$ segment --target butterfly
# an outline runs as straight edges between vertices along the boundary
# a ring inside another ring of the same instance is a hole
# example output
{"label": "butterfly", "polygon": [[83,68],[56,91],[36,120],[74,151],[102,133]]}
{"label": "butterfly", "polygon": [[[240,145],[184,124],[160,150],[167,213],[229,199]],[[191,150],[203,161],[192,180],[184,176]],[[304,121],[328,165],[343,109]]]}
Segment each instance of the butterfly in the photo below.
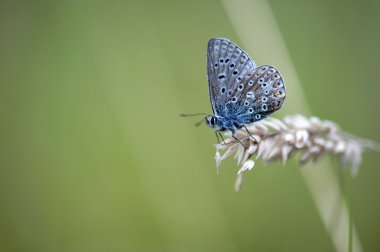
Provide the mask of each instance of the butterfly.
{"label": "butterfly", "polygon": [[284,81],[279,72],[272,66],[265,65],[258,67],[255,62],[251,59],[247,53],[234,43],[225,38],[212,38],[208,41],[207,56],[207,71],[210,101],[212,106],[213,114],[205,117],[205,122],[209,127],[214,128],[219,135],[221,131],[230,130],[233,137],[237,140],[234,136],[237,130],[243,127],[248,131],[245,125],[251,124],[264,118],[276,111],[282,106],[286,95]]}

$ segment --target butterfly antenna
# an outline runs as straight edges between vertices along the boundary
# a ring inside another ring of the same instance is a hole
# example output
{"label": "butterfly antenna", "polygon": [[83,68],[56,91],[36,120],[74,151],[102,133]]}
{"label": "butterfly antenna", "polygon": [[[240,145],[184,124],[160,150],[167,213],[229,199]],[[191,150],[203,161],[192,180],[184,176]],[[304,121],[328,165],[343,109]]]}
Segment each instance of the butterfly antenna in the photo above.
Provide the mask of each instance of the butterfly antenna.
{"label": "butterfly antenna", "polygon": [[202,115],[207,115],[208,117],[208,114],[204,113],[200,113],[186,114],[181,113],[180,116],[183,117],[197,116]]}
{"label": "butterfly antenna", "polygon": [[204,119],[202,119],[202,120],[196,123],[195,126],[198,127],[204,122]]}
{"label": "butterfly antenna", "polygon": [[[209,114],[205,113],[200,113],[184,114],[183,113],[179,115],[182,117],[186,117],[197,116],[201,115],[206,116],[210,116]],[[195,126],[198,127],[204,122],[204,119],[200,120],[202,121],[196,123]]]}

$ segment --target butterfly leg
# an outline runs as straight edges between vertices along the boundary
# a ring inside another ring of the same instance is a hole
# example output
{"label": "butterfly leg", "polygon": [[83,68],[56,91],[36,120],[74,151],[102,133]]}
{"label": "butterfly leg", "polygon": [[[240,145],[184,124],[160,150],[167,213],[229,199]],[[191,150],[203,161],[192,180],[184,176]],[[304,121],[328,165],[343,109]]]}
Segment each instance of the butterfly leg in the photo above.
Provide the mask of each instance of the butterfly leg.
{"label": "butterfly leg", "polygon": [[233,135],[231,136],[236,140],[243,146],[247,149],[249,148],[245,145],[237,138]]}
{"label": "butterfly leg", "polygon": [[218,129],[217,131],[216,129],[215,134],[217,138],[218,143],[220,144],[220,141],[219,136],[221,138],[224,144],[226,144],[226,143],[220,131]]}
{"label": "butterfly leg", "polygon": [[217,131],[219,135],[223,141],[224,144],[227,144],[224,139],[220,131]]}
{"label": "butterfly leg", "polygon": [[220,140],[218,135],[218,131],[216,129],[215,133],[218,143],[219,144],[220,144]]}
{"label": "butterfly leg", "polygon": [[244,125],[243,126],[252,139],[254,140],[255,144],[259,143],[257,141],[249,131],[247,127]]}

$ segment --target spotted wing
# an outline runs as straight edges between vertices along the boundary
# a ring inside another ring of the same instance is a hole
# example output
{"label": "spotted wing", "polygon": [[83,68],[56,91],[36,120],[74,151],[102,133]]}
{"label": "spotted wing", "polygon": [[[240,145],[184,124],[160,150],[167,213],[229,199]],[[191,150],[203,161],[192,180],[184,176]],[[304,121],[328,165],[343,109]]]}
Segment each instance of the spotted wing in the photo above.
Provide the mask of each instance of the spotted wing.
{"label": "spotted wing", "polygon": [[232,118],[239,125],[249,124],[262,119],[273,113],[281,107],[284,101],[286,94],[286,92],[283,79],[278,71],[274,67],[265,65],[257,68],[252,72],[250,76],[246,76],[238,85],[231,96],[226,103],[227,117]]}
{"label": "spotted wing", "polygon": [[224,38],[213,38],[208,41],[207,60],[207,69],[209,88],[210,101],[212,106],[213,111],[216,116],[226,116],[226,110],[225,108],[227,103],[237,89],[240,82],[245,78],[252,75],[256,67],[256,63],[252,61],[246,52],[245,52],[235,44]]}

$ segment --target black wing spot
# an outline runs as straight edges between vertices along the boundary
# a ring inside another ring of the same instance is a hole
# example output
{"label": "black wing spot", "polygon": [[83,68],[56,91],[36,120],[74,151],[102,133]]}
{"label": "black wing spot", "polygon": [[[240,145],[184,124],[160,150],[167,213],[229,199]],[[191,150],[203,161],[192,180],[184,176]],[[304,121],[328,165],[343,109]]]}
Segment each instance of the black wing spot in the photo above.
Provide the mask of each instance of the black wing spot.
{"label": "black wing spot", "polygon": [[262,110],[265,111],[267,111],[268,107],[267,108],[267,104],[263,104],[262,106]]}
{"label": "black wing spot", "polygon": [[237,75],[238,73],[238,71],[236,70],[232,72],[234,73],[232,74]]}
{"label": "black wing spot", "polygon": [[258,120],[262,117],[261,116],[260,114],[256,114],[255,117],[256,120]]}
{"label": "black wing spot", "polygon": [[224,63],[224,59],[222,57],[219,61],[220,63]]}
{"label": "black wing spot", "polygon": [[241,84],[238,86],[239,91],[243,90],[244,86],[245,85]]}
{"label": "black wing spot", "polygon": [[240,81],[242,80],[242,77],[240,76],[238,76],[237,80]]}
{"label": "black wing spot", "polygon": [[238,100],[236,99],[238,98],[234,97],[230,100],[234,103]]}
{"label": "black wing spot", "polygon": [[265,87],[267,86],[267,83],[263,83],[262,86]]}
{"label": "black wing spot", "polygon": [[230,60],[228,57],[225,61],[225,63],[228,63]]}
{"label": "black wing spot", "polygon": [[234,68],[235,66],[234,62],[233,64],[232,62],[230,65],[230,68]]}
{"label": "black wing spot", "polygon": [[221,93],[224,94],[226,90],[226,88],[224,87],[221,88]]}
{"label": "black wing spot", "polygon": [[251,80],[248,82],[249,86],[252,86],[254,82],[252,81],[254,80]]}
{"label": "black wing spot", "polygon": [[258,83],[262,84],[264,81],[263,77],[262,79],[261,77],[258,81]]}
{"label": "black wing spot", "polygon": [[218,63],[215,63],[214,66],[216,69],[218,67]]}
{"label": "black wing spot", "polygon": [[263,97],[262,100],[263,102],[267,102],[268,100],[268,98],[267,97]]}
{"label": "black wing spot", "polygon": [[223,74],[220,74],[218,77],[218,79],[223,79],[227,77]]}
{"label": "black wing spot", "polygon": [[253,108],[249,108],[248,113],[251,114],[255,111],[254,110]]}
{"label": "black wing spot", "polygon": [[246,100],[244,103],[244,106],[249,106],[250,105],[249,101]]}

